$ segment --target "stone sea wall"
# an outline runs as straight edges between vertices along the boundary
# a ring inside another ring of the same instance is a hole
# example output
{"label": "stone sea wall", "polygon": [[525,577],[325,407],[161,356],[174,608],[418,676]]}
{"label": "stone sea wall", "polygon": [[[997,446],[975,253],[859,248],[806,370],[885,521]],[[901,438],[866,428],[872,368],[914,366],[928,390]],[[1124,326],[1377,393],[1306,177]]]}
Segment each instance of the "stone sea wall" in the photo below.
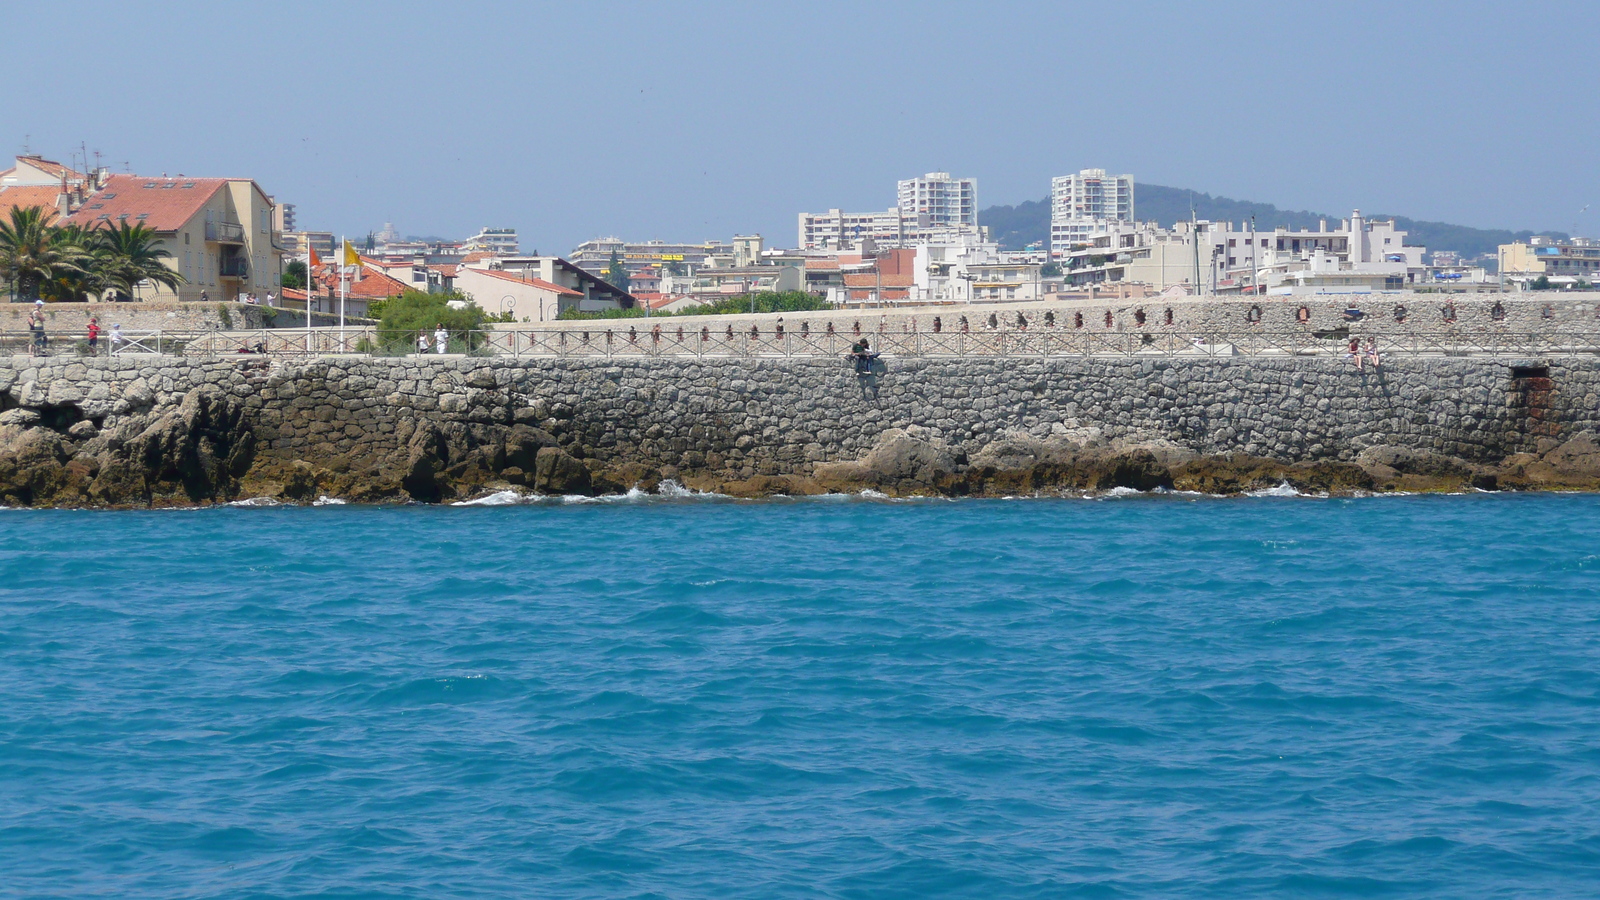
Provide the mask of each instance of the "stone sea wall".
{"label": "stone sea wall", "polygon": [[1328,359],[1256,358],[1154,360],[1117,358],[893,360],[872,376],[858,376],[840,359],[327,359],[305,362],[147,358],[0,361],[0,503],[67,506],[189,504],[262,496],[301,500],[327,495],[367,501],[459,499],[506,487],[541,493],[601,493],[673,479],[691,487],[747,495],[876,489],[893,494],[981,495],[1160,487],[1230,492],[1289,483],[1308,490],[1511,488],[1595,488],[1600,485],[1600,362],[1585,360],[1394,359],[1375,372]]}

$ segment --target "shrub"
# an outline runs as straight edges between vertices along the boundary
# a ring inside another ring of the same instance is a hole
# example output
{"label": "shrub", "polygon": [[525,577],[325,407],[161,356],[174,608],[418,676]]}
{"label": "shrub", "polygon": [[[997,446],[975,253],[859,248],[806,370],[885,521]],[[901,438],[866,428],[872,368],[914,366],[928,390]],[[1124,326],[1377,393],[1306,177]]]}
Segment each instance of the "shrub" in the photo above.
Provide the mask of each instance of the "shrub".
{"label": "shrub", "polygon": [[384,351],[404,353],[413,351],[416,332],[425,331],[430,337],[441,323],[453,336],[468,334],[466,349],[470,351],[480,343],[477,333],[485,320],[485,312],[472,303],[458,308],[449,306],[449,301],[465,301],[465,297],[458,294],[433,294],[417,291],[408,291],[401,296],[373,305],[379,318],[378,341]]}

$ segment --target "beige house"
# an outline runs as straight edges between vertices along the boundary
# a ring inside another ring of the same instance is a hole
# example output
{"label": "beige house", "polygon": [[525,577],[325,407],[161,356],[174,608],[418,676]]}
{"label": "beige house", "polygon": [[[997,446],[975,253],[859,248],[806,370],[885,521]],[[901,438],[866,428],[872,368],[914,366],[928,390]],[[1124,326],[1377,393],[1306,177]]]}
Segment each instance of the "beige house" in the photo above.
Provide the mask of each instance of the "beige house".
{"label": "beige house", "polygon": [[580,308],[584,298],[582,292],[535,277],[525,276],[519,271],[508,271],[463,267],[458,268],[455,280],[456,287],[480,308],[489,313],[511,313],[516,321],[535,323],[555,320],[561,312]]}
{"label": "beige house", "polygon": [[135,299],[232,300],[247,292],[260,296],[276,290],[280,280],[283,254],[273,226],[273,201],[250,179],[166,177],[155,178],[132,175],[109,175],[99,189],[88,196],[66,221],[89,229],[116,222],[144,225],[158,233],[159,245],[171,255],[165,262],[185,279],[176,291],[147,284],[141,286]]}

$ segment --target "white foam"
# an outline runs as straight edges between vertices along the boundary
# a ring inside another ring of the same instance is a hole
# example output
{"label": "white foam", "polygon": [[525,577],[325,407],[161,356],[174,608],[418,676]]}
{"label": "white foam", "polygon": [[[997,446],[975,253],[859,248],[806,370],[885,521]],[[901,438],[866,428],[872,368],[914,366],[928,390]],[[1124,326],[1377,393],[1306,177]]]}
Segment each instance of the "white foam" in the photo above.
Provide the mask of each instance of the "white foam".
{"label": "white foam", "polygon": [[344,499],[331,497],[324,495],[317,497],[312,506],[329,506],[346,505],[348,501]]}
{"label": "white foam", "polygon": [[502,490],[485,496],[451,503],[452,506],[496,506],[515,505],[528,502],[539,498],[526,496],[514,490]]}
{"label": "white foam", "polygon": [[1247,496],[1261,498],[1297,498],[1310,496],[1299,491],[1287,482],[1283,481],[1277,486],[1261,490],[1245,492]]}
{"label": "white foam", "polygon": [[276,507],[286,505],[274,498],[258,497],[230,502],[226,506],[251,508],[258,507]]}

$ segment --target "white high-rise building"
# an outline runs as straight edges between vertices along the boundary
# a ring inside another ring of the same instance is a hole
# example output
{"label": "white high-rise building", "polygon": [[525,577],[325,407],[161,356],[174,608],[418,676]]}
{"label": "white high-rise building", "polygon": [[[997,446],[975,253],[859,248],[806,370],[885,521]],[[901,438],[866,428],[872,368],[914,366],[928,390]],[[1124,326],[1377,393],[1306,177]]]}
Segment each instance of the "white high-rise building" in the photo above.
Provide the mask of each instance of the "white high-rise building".
{"label": "white high-rise building", "polygon": [[977,225],[976,178],[953,178],[949,173],[934,172],[915,178],[898,181],[898,209],[903,217],[923,225]]}
{"label": "white high-rise building", "polygon": [[1051,200],[1051,255],[1059,256],[1084,243],[1094,234],[1110,223],[1134,222],[1134,181],[1132,175],[1109,176],[1104,169],[1085,169],[1073,175],[1059,176],[1052,179]]}

